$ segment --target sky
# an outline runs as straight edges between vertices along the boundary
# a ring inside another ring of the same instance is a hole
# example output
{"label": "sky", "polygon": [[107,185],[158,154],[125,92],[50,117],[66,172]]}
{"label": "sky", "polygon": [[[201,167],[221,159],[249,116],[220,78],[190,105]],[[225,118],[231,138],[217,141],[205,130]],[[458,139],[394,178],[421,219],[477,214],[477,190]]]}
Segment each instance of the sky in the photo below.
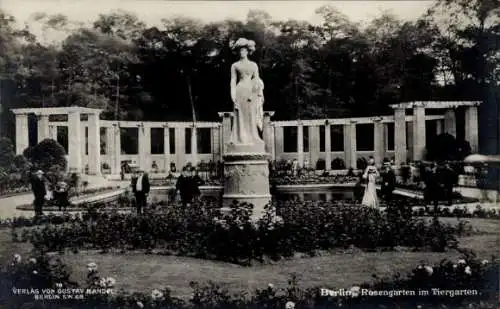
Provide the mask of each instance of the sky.
{"label": "sky", "polygon": [[336,7],[353,21],[360,22],[368,21],[386,11],[390,11],[403,20],[415,20],[431,6],[434,1],[185,1],[139,0],[0,0],[0,7],[16,18],[20,25],[27,23],[35,34],[41,34],[41,25],[32,21],[35,13],[43,12],[50,15],[57,14],[64,14],[71,20],[84,23],[94,20],[99,14],[112,12],[118,9],[133,12],[148,25],[156,25],[164,18],[181,15],[199,19],[207,22],[228,19],[244,20],[249,10],[256,9],[267,11],[275,20],[286,20],[290,19],[305,20],[315,23],[318,19],[314,12],[316,8],[326,4],[330,4]]}

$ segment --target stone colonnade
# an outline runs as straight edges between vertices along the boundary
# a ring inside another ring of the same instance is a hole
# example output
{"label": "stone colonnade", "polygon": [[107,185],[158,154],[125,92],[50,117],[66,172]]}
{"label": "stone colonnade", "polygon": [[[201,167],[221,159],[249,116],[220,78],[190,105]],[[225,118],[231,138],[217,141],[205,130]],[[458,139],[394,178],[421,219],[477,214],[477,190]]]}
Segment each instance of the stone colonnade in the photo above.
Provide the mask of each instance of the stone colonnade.
{"label": "stone colonnade", "polygon": [[[102,126],[106,131],[107,147],[105,156],[110,163],[111,173],[116,174],[120,173],[122,160],[128,160],[137,161],[133,158],[137,158],[139,168],[146,171],[152,170],[153,161],[164,170],[168,170],[171,163],[175,163],[176,167],[179,168],[188,163],[197,164],[202,160],[207,161],[211,160],[213,156],[220,157],[221,149],[221,124],[212,122],[197,122],[195,131],[193,124],[188,122],[151,122],[129,121],[102,121]],[[121,142],[121,130],[128,128],[138,128],[138,155],[123,154]],[[210,129],[212,154],[206,154],[199,153],[197,139],[198,141],[197,130],[203,128]],[[156,128],[163,129],[163,154],[152,154],[151,130]],[[187,128],[191,129],[191,134],[190,153],[186,153],[185,149],[186,141],[186,135],[185,133]],[[176,150],[171,154],[171,148]],[[170,144],[173,139],[173,145]]]}
{"label": "stone colonnade", "polygon": [[99,116],[102,110],[79,107],[59,107],[55,108],[24,108],[12,110],[16,117],[16,154],[21,154],[29,145],[28,118],[28,114],[35,114],[37,118],[37,144],[46,138],[57,139],[57,127],[50,125],[49,115],[68,115],[67,125],[68,129],[68,167],[70,172],[82,172],[82,149],[84,145],[84,135],[82,135],[82,128],[81,115],[87,115],[88,135],[89,174],[99,175],[101,173],[100,138],[99,130],[100,126],[100,121]]}
{"label": "stone colonnade", "polygon": [[[473,153],[477,151],[478,137],[478,121],[477,108],[479,102],[412,102],[393,105],[394,115],[390,116],[332,119],[270,121],[275,112],[265,112],[263,136],[267,151],[274,160],[297,159],[302,167],[307,159],[312,166],[320,158],[325,160],[326,169],[331,169],[332,158],[342,157],[346,167],[356,168],[358,156],[367,157],[372,155],[378,164],[386,157],[394,157],[396,165],[406,162],[408,158],[415,160],[422,160],[426,141],[426,121],[436,121],[436,134],[446,132],[456,136],[456,123],[455,108],[462,106],[466,106],[465,121],[466,140],[470,142]],[[46,138],[57,139],[57,127],[68,126],[68,159],[70,171],[85,172],[84,166],[88,164],[88,173],[97,175],[101,174],[101,162],[109,164],[111,174],[120,174],[122,160],[137,161],[140,168],[151,172],[153,161],[167,172],[172,161],[179,168],[189,162],[196,164],[201,161],[220,160],[225,152],[225,146],[230,136],[232,121],[232,112],[219,112],[222,122],[196,122],[196,129],[210,128],[212,154],[203,154],[198,151],[197,130],[193,130],[193,124],[189,122],[108,121],[99,119],[100,110],[76,107],[54,108],[13,109],[16,119],[16,151],[19,155],[29,146],[28,133],[28,114],[37,114],[38,142]],[[358,151],[356,125],[373,124],[373,151]],[[121,132],[122,128],[138,128],[138,154],[123,154]],[[151,154],[151,128],[163,128],[163,154]],[[285,152],[284,143],[284,127],[296,127],[297,148],[296,152]],[[343,151],[332,151],[331,126],[341,126],[343,130]],[[388,126],[394,123],[394,149],[388,149]],[[49,115],[68,114],[68,122],[49,122]],[[425,115],[425,108],[446,108],[444,115]],[[191,153],[186,153],[186,128],[191,128]],[[106,149],[101,155],[101,128],[105,128]],[[309,152],[304,152],[304,133],[307,129]],[[86,130],[88,134],[88,156],[85,150]],[[87,121],[80,121],[81,114],[89,115]],[[413,108],[413,115],[405,115],[408,108]],[[175,144],[171,153],[171,141]],[[322,128],[325,136],[320,136]],[[320,145],[323,140],[323,150]]]}
{"label": "stone colonnade", "polygon": [[411,123],[409,133],[413,142],[408,148],[411,152],[412,158],[415,162],[424,158],[424,153],[426,146],[426,121],[428,118],[425,113],[426,109],[445,109],[444,116],[444,124],[439,121],[436,129],[438,134],[447,133],[457,137],[456,116],[456,109],[460,107],[465,107],[465,138],[470,144],[472,153],[478,152],[478,129],[479,125],[478,118],[478,107],[481,102],[477,101],[451,101],[447,102],[437,101],[419,101],[417,102],[412,102],[397,104],[390,106],[394,109],[395,135],[395,162],[397,165],[406,161],[407,157],[405,153],[406,147],[406,109],[413,109],[413,115],[411,118]]}

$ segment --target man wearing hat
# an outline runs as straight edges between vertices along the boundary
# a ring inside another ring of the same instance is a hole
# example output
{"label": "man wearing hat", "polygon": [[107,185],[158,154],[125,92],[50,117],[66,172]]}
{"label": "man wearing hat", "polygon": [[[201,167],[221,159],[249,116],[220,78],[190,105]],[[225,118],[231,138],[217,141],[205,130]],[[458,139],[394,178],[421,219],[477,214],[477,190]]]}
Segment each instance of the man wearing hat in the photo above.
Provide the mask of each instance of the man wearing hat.
{"label": "man wearing hat", "polygon": [[193,198],[198,201],[201,195],[201,192],[199,187],[203,185],[204,183],[203,179],[200,176],[197,168],[193,167],[191,169],[192,174],[191,177],[191,190],[193,193]]}
{"label": "man wearing hat", "polygon": [[142,214],[144,209],[146,205],[147,197],[150,191],[150,183],[147,174],[142,170],[140,170],[137,177],[132,177],[131,183],[132,189],[136,200],[136,204],[137,214]]}
{"label": "man wearing hat", "polygon": [[382,177],[381,192],[383,197],[386,202],[386,203],[390,203],[392,200],[393,192],[395,188],[396,178],[390,162],[387,161],[383,163]]}
{"label": "man wearing hat", "polygon": [[186,207],[188,203],[191,203],[193,199],[194,192],[192,192],[192,182],[191,180],[192,178],[190,174],[191,170],[189,166],[183,166],[181,175],[177,178],[176,187],[176,193],[178,192],[180,196],[183,206]]}
{"label": "man wearing hat", "polygon": [[37,170],[34,175],[30,180],[32,189],[34,196],[34,200],[35,218],[39,218],[42,214],[42,210],[46,195],[47,195],[46,185],[45,183],[44,174],[42,170]]}

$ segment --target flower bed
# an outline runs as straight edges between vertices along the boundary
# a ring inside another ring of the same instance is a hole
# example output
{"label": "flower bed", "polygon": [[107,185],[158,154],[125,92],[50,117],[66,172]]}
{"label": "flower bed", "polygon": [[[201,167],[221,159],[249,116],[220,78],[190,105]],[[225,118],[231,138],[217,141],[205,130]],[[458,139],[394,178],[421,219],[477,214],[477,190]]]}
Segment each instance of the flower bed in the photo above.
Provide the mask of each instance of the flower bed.
{"label": "flower bed", "polygon": [[3,198],[24,194],[31,192],[31,188],[26,186],[20,186],[22,187],[18,187],[6,189],[1,191],[0,193],[0,197]]}
{"label": "flower bed", "polygon": [[[92,308],[96,309],[119,308],[125,309],[140,308],[186,308],[209,309],[222,308],[226,309],[261,308],[307,309],[324,308],[417,308],[421,309],[440,308],[476,308],[481,309],[494,308],[498,301],[498,289],[499,265],[497,261],[479,260],[469,254],[457,261],[446,260],[437,265],[418,265],[404,278],[398,274],[391,278],[377,278],[371,283],[361,283],[357,286],[345,287],[324,286],[308,289],[301,288],[299,279],[293,274],[285,289],[277,289],[271,283],[248,294],[244,293],[231,295],[225,287],[213,282],[203,283],[191,282],[192,295],[189,301],[173,297],[168,287],[162,290],[154,289],[149,293],[140,293],[128,294],[123,291],[111,293],[117,283],[116,278],[100,276],[96,262],[86,265],[88,272],[86,283],[80,284],[70,280],[70,270],[59,260],[42,256],[25,260],[16,253],[10,265],[3,267],[0,273],[0,297],[7,308]],[[34,296],[15,292],[24,289],[42,294],[42,289],[54,289],[60,299],[56,301],[33,301]],[[84,290],[71,293],[73,297],[63,297],[57,290],[77,289],[78,287]],[[98,289],[102,292],[96,294],[90,293]]]}
{"label": "flower bed", "polygon": [[209,205],[196,205],[188,209],[177,206],[168,207],[162,211],[139,216],[132,214],[104,213],[94,212],[84,214],[81,219],[77,216],[66,225],[48,225],[22,233],[21,241],[31,241],[35,248],[45,251],[59,251],[68,248],[75,250],[82,248],[108,250],[114,248],[121,250],[151,249],[162,249],[163,253],[248,264],[255,260],[262,261],[267,257],[276,260],[285,257],[289,257],[298,252],[314,255],[317,251],[353,246],[366,250],[389,250],[396,246],[410,247],[420,250],[443,251],[451,247],[455,247],[457,242],[455,236],[468,232],[466,225],[460,224],[456,227],[440,223],[437,219],[431,223],[421,220],[398,216],[387,216],[376,210],[362,207],[338,206],[334,208],[328,203],[316,202],[306,203],[287,202],[277,205],[283,221],[273,221],[270,214],[255,224],[250,221],[248,205],[240,205],[221,220],[214,220],[220,210]]}
{"label": "flower bed", "polygon": [[120,186],[109,186],[105,187],[95,188],[90,189],[86,189],[80,192],[71,191],[69,194],[69,197],[76,197],[81,198],[85,197],[89,195],[93,195],[98,194],[110,192],[115,190],[120,189]]}
{"label": "flower bed", "polygon": [[272,178],[270,181],[277,185],[287,185],[310,184],[343,184],[356,183],[360,178],[355,176],[339,175],[324,175],[308,174],[298,176],[282,175],[279,177]]}
{"label": "flower bed", "polygon": [[[465,207],[450,207],[452,208],[444,207],[438,208],[437,216],[440,217],[473,218],[494,219],[500,219],[500,209],[486,209],[480,206],[482,205],[477,205],[475,209],[471,210]],[[435,216],[433,207],[420,207],[417,209],[413,209],[413,216]]]}

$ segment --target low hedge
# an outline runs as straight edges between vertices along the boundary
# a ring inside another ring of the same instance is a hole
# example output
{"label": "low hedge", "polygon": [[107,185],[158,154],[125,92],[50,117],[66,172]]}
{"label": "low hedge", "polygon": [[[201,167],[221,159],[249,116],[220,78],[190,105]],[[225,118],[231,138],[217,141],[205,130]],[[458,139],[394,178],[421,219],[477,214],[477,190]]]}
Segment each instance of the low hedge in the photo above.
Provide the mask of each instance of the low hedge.
{"label": "low hedge", "polygon": [[77,215],[62,225],[44,225],[36,229],[22,232],[20,237],[16,234],[16,240],[29,241],[38,249],[44,251],[58,251],[70,248],[76,251],[82,248],[108,250],[115,248],[121,250],[143,250],[161,249],[170,254],[228,261],[243,264],[248,264],[256,260],[261,262],[267,257],[275,260],[292,256],[297,252],[313,255],[319,250],[327,250],[354,246],[364,250],[389,250],[396,246],[410,247],[420,250],[442,251],[457,245],[456,237],[469,231],[464,223],[455,227],[441,223],[436,218],[432,223],[393,213],[386,215],[374,209],[339,205],[335,207],[323,202],[285,202],[277,205],[277,210],[282,218],[281,222],[273,219],[269,208],[265,217],[255,224],[250,219],[250,206],[245,204],[239,205],[234,204],[231,213],[223,216],[219,214],[219,209],[207,204],[198,204],[185,209],[180,206],[172,206],[164,209],[160,212],[151,212],[144,215],[92,212],[84,214],[81,218]]}
{"label": "low hedge", "polygon": [[[323,286],[306,289],[302,288],[298,277],[292,274],[286,288],[275,288],[272,283],[257,289],[253,292],[234,294],[229,293],[225,286],[213,282],[203,283],[191,282],[192,294],[189,300],[173,297],[169,288],[161,290],[154,289],[149,293],[130,293],[114,290],[117,282],[115,278],[100,276],[96,262],[86,265],[88,271],[86,283],[81,284],[70,281],[70,270],[59,259],[51,259],[44,255],[25,260],[17,253],[10,264],[0,270],[0,303],[10,309],[32,308],[45,309],[65,309],[70,308],[91,309],[107,309],[111,308],[126,309],[148,308],[209,309],[221,308],[228,309],[258,309],[262,308],[305,309],[347,308],[378,308],[382,309],[411,308],[425,309],[470,308],[482,309],[494,308],[498,305],[499,287],[499,265],[497,261],[479,260],[469,254],[457,261],[444,260],[436,265],[419,264],[405,278],[397,274],[391,278],[378,278],[375,274],[372,282],[350,287]],[[60,300],[34,300],[34,295],[13,293],[15,289],[24,289],[41,294],[43,289],[55,289],[54,295],[60,295]],[[83,296],[65,299],[56,291],[80,288],[85,292],[69,294]],[[338,292],[338,295],[326,295],[325,289]],[[102,290],[100,294],[89,294],[97,289]],[[373,293],[381,293],[381,296],[373,296]],[[400,293],[415,293],[415,296]]]}

